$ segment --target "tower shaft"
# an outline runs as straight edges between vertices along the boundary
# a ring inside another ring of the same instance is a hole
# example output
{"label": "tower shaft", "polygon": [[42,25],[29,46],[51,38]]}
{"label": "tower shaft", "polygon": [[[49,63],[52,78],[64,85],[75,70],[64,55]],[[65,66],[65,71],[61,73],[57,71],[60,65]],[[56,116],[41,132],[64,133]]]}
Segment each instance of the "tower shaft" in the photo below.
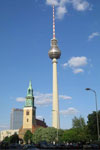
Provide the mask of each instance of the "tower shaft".
{"label": "tower shaft", "polygon": [[53,108],[52,112],[53,110],[52,119],[52,126],[58,129],[60,128],[59,117],[59,107],[58,94],[58,90],[57,75],[57,61],[55,57],[52,62],[53,64]]}

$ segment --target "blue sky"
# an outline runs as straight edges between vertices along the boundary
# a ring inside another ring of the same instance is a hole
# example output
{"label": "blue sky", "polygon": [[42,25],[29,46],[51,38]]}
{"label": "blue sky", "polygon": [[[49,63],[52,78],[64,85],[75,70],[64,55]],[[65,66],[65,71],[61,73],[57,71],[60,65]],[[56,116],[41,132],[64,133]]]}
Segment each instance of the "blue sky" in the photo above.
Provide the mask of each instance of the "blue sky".
{"label": "blue sky", "polygon": [[53,2],[55,5],[56,36],[58,43],[60,49],[62,54],[60,59],[58,61],[58,78],[59,96],[60,118],[60,124],[62,129],[68,129],[72,127],[72,118],[75,116],[79,117],[80,115],[84,117],[87,122],[87,115],[95,110],[95,104],[94,93],[84,90],[87,86],[95,90],[96,90],[98,99],[98,108],[100,111],[100,71],[99,67],[100,61],[99,56],[100,58],[100,1],[98,0],[0,0],[0,71],[0,128],[1,130],[9,128],[10,117],[10,113],[12,108],[24,108],[24,102],[27,91],[29,80],[32,80],[32,84],[34,92],[35,100],[35,104],[37,108],[37,118],[45,118],[47,125],[51,127],[52,117],[52,62],[48,56],[48,52],[50,48],[50,41],[52,38],[52,7]]}

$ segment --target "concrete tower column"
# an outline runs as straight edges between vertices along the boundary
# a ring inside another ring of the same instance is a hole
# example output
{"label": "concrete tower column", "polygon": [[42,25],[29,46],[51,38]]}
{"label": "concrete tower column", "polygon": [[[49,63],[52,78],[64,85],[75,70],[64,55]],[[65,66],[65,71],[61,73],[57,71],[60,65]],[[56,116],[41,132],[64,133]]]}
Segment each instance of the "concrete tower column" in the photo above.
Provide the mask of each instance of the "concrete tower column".
{"label": "concrete tower column", "polygon": [[58,129],[59,129],[60,125],[59,124],[59,103],[58,98],[59,100],[58,95],[58,89],[57,76],[57,61],[55,57],[52,62],[53,64],[53,108],[52,112],[53,110],[52,114],[53,112],[52,118],[53,116],[52,121],[52,126]]}

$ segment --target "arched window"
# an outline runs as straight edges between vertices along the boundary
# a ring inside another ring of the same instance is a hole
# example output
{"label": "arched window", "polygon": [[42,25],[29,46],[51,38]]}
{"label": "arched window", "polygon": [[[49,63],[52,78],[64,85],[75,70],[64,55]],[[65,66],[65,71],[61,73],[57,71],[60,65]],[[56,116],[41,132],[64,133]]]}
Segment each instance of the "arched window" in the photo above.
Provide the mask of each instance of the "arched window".
{"label": "arched window", "polygon": [[29,115],[29,111],[26,111],[26,115]]}
{"label": "arched window", "polygon": [[29,90],[29,95],[30,93],[30,88]]}
{"label": "arched window", "polygon": [[27,119],[27,122],[29,122],[29,119]]}

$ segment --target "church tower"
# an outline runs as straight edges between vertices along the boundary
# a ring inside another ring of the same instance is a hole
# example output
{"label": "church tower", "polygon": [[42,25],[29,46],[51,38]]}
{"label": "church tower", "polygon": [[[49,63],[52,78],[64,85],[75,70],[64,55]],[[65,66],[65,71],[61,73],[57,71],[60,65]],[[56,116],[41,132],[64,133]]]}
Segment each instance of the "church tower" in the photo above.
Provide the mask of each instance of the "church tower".
{"label": "church tower", "polygon": [[29,86],[27,90],[27,94],[24,108],[23,109],[23,129],[30,129],[32,132],[32,126],[34,125],[35,127],[36,123],[36,107],[34,105],[34,99],[32,85],[31,80],[29,83]]}
{"label": "church tower", "polygon": [[36,107],[34,105],[34,101],[33,90],[31,80],[29,83],[29,86],[27,90],[27,94],[25,102],[25,105],[23,109],[23,124],[19,130],[19,137],[22,139],[24,139],[24,136],[27,130],[30,130],[33,134],[34,132],[37,128],[42,127],[46,128],[47,126],[44,119],[42,120],[44,121],[37,119],[36,118]]}

